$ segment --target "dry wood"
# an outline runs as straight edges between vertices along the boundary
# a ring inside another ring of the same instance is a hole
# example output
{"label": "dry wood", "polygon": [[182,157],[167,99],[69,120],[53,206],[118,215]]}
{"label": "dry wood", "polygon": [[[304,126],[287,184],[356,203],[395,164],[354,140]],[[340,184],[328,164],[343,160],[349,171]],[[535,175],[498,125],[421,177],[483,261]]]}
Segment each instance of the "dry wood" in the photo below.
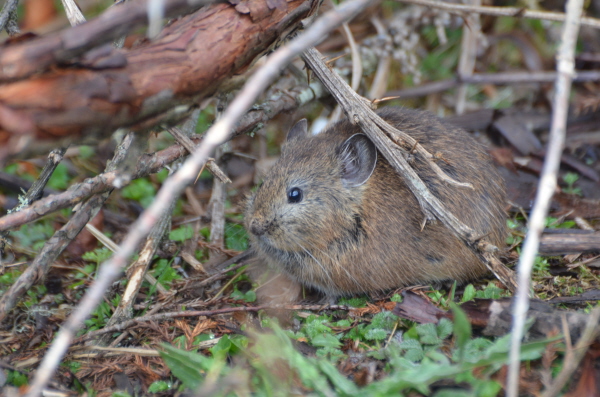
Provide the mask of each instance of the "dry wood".
{"label": "dry wood", "polygon": [[[111,8],[98,17],[83,25],[44,36],[36,39],[5,45],[0,54],[0,82],[6,82],[25,78],[33,74],[46,71],[52,66],[72,61],[76,57],[100,45],[111,42],[147,24],[147,1],[133,1],[126,4]],[[174,17],[194,11],[202,6],[214,2],[207,0],[164,0],[165,17]],[[109,49],[103,48],[104,55],[108,55]]]}
{"label": "dry wood", "polygon": [[539,250],[541,254],[548,255],[559,255],[592,252],[600,252],[600,232],[591,232],[583,230],[566,230],[554,229],[551,233],[545,232],[541,237]]}
{"label": "dry wood", "polygon": [[[176,201],[171,202],[171,208],[163,214],[161,218],[153,228],[140,252],[138,259],[130,265],[127,271],[127,275],[129,280],[126,288],[123,293],[121,301],[111,317],[106,324],[106,327],[131,319],[133,315],[133,305],[143,281],[148,268],[166,232],[170,227],[173,208],[175,207]],[[107,344],[110,342],[108,339],[104,339],[102,343]]]}
{"label": "dry wood", "polygon": [[[514,71],[512,72],[482,73],[475,73],[469,76],[457,76],[456,78],[426,83],[419,86],[386,92],[383,96],[396,96],[400,98],[408,98],[424,96],[448,90],[453,88],[461,84],[495,84],[499,85],[508,84],[531,84],[552,82],[556,80],[557,72],[553,71]],[[578,82],[595,81],[600,80],[600,71],[596,70],[576,71],[572,82]]]}
{"label": "dry wood", "polygon": [[[312,1],[293,0],[287,3],[287,11],[274,10],[262,9],[248,15],[239,13],[231,4],[214,4],[183,18],[166,27],[158,39],[127,51],[108,48],[95,52],[93,61],[89,59],[77,68],[57,69],[22,81],[6,84],[0,88],[0,156],[16,152],[31,138],[36,140],[108,134],[117,128],[125,126],[137,131],[150,128],[161,121],[170,124],[179,121],[188,114],[196,102],[213,94],[221,82],[247,67],[272,44],[309,14]],[[33,43],[45,43],[46,38],[40,38]]]}

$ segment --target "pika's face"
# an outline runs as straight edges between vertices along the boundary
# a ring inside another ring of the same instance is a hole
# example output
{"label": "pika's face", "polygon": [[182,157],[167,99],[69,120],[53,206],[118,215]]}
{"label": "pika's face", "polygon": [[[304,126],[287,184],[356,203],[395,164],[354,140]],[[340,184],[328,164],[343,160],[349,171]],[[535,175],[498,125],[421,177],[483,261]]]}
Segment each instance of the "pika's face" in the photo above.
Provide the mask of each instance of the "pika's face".
{"label": "pika's face", "polygon": [[365,182],[369,179],[376,162],[376,151],[373,144],[361,133],[349,138],[339,134],[325,132],[315,136],[307,135],[305,128],[295,132],[296,125],[288,135],[288,140],[283,147],[281,156],[254,195],[249,199],[246,212],[245,223],[254,247],[259,253],[270,257],[276,262],[284,261],[288,258],[306,256],[314,257],[326,255],[333,245],[339,245],[357,227]]}

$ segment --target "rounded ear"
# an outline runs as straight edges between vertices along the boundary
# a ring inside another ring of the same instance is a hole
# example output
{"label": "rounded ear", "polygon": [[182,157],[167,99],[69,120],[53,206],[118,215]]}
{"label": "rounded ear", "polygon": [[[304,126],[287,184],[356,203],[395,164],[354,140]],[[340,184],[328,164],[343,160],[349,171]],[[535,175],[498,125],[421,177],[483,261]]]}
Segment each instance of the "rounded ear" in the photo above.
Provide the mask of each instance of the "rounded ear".
{"label": "rounded ear", "polygon": [[308,124],[306,119],[302,119],[296,123],[288,132],[286,139],[288,141],[297,137],[299,137],[303,138],[308,136]]}
{"label": "rounded ear", "polygon": [[377,149],[371,140],[364,134],[355,134],[346,140],[341,147],[339,153],[339,157],[342,168],[342,178],[343,184],[347,187],[356,187],[365,183],[371,176],[375,168],[377,160]]}

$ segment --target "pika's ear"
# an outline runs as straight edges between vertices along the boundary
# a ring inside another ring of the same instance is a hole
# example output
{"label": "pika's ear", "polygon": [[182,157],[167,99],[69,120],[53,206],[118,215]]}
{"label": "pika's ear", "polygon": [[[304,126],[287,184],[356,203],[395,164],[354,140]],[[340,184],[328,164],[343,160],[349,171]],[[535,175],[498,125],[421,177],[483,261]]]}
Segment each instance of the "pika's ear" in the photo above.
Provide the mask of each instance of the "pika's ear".
{"label": "pika's ear", "polygon": [[308,136],[308,124],[306,119],[304,118],[297,122],[289,131],[287,135],[286,140],[288,141],[297,137],[303,138]]}
{"label": "pika's ear", "polygon": [[356,187],[365,183],[371,176],[375,168],[377,160],[377,151],[375,146],[371,140],[364,134],[355,134],[346,140],[339,151],[339,157],[342,168],[342,178],[343,184],[347,187]]}

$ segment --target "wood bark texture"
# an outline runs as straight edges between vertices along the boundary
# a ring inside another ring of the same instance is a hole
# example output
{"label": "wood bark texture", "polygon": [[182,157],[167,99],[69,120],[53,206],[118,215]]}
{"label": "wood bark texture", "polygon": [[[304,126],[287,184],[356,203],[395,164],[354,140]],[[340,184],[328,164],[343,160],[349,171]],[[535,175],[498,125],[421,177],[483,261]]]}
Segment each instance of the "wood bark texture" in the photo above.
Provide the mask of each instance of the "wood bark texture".
{"label": "wood bark texture", "polygon": [[[144,43],[130,50],[117,50],[105,47],[88,52],[67,67],[57,65],[47,72],[21,81],[6,83],[0,87],[0,159],[18,152],[33,141],[105,135],[120,127],[127,127],[133,130],[145,130],[160,122],[179,121],[195,103],[215,93],[220,83],[237,73],[241,73],[283,35],[298,26],[301,20],[308,16],[313,1],[288,0],[287,7],[270,8],[267,1],[255,1],[250,8],[221,3],[208,6],[178,20],[167,26],[156,40]],[[38,40],[48,40],[43,37],[25,44],[38,48]]]}

